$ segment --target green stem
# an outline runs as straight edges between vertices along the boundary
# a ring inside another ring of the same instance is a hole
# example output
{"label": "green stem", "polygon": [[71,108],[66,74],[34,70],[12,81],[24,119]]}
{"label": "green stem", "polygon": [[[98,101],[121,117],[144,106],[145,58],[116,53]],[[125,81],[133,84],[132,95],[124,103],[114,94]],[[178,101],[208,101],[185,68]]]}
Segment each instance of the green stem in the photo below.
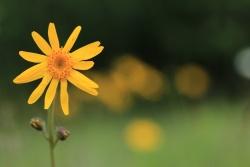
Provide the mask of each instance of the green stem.
{"label": "green stem", "polygon": [[55,104],[55,100],[53,100],[52,106],[50,110],[48,110],[48,118],[47,122],[48,126],[48,139],[50,150],[50,151],[51,167],[55,167],[55,159],[54,155],[55,141],[55,136],[54,129],[55,131],[54,118]]}

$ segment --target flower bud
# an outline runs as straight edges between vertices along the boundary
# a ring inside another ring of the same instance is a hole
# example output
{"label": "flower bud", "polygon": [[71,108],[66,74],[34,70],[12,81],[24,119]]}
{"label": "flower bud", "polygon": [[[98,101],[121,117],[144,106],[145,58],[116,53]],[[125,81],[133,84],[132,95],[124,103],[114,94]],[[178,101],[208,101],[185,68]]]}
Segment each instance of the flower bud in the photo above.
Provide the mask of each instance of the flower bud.
{"label": "flower bud", "polygon": [[32,118],[30,122],[31,127],[32,127],[37,130],[40,131],[44,130],[43,129],[43,126],[44,122],[39,118]]}
{"label": "flower bud", "polygon": [[59,127],[57,130],[57,135],[58,139],[62,141],[66,140],[69,136],[70,135],[70,131],[66,129],[63,127]]}

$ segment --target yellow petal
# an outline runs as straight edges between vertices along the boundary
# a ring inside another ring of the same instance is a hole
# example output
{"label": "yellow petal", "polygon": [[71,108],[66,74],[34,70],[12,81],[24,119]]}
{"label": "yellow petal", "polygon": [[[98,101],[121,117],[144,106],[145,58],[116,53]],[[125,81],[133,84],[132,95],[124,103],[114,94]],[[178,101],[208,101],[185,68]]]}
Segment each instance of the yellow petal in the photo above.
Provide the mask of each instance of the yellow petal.
{"label": "yellow petal", "polygon": [[100,53],[101,53],[104,48],[103,46],[99,46],[100,44],[100,42],[98,41],[91,43],[78,49],[70,54],[73,59],[79,61],[86,60],[90,59],[94,57]]}
{"label": "yellow petal", "polygon": [[34,103],[40,98],[44,91],[47,86],[51,80],[52,78],[52,76],[48,74],[46,74],[43,78],[42,80],[35,90],[33,91],[28,100],[28,104],[32,104]]}
{"label": "yellow petal", "polygon": [[21,57],[27,61],[35,63],[39,63],[46,60],[47,57],[43,55],[35,53],[23,51],[20,51],[19,54]]}
{"label": "yellow petal", "polygon": [[81,83],[86,86],[89,87],[93,88],[97,88],[99,87],[98,84],[97,84],[93,81],[81,73],[75,70],[72,70],[70,74],[71,77],[75,79],[73,80],[77,80],[80,84]]}
{"label": "yellow petal", "polygon": [[56,50],[60,48],[58,37],[54,23],[50,23],[49,25],[48,32],[49,41],[52,48],[52,49]]}
{"label": "yellow petal", "polygon": [[47,55],[51,54],[52,51],[51,48],[44,38],[37,33],[38,32],[33,31],[32,34],[33,39],[42,52]]}
{"label": "yellow petal", "polygon": [[76,78],[75,77],[69,76],[68,79],[69,83],[70,82],[77,87],[83,91],[84,91],[92,95],[96,96],[98,95],[98,91],[97,93],[96,89],[89,87],[83,82],[82,82]]}
{"label": "yellow petal", "polygon": [[47,63],[43,62],[45,63],[42,63],[35,65],[30,68],[29,68],[16,77],[13,81],[14,83],[19,84],[31,82],[38,79],[42,78],[44,75],[47,67]]}
{"label": "yellow petal", "polygon": [[67,115],[69,114],[69,104],[68,97],[67,84],[68,86],[67,80],[61,80],[60,84],[61,82],[60,96],[60,100],[62,109],[64,114]]}
{"label": "yellow petal", "polygon": [[94,62],[92,61],[80,61],[82,62],[78,62],[74,63],[73,68],[79,70],[88,70],[94,66]]}
{"label": "yellow petal", "polygon": [[63,49],[64,52],[68,53],[70,51],[74,44],[81,30],[81,26],[77,26],[73,31],[69,37]]}
{"label": "yellow petal", "polygon": [[48,109],[50,106],[52,102],[53,101],[56,94],[57,88],[59,81],[58,79],[52,79],[51,83],[50,84],[46,93],[45,98],[44,109]]}

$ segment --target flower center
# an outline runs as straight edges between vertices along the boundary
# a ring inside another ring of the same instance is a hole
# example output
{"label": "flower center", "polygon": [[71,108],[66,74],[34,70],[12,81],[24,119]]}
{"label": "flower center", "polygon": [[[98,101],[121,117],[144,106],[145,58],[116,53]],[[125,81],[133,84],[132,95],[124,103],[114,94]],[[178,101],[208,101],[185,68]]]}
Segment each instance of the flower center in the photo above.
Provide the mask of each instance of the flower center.
{"label": "flower center", "polygon": [[69,75],[72,68],[72,62],[69,56],[61,50],[57,50],[59,51],[53,51],[51,55],[48,56],[48,69],[49,73],[54,77],[52,78],[61,79],[66,79]]}

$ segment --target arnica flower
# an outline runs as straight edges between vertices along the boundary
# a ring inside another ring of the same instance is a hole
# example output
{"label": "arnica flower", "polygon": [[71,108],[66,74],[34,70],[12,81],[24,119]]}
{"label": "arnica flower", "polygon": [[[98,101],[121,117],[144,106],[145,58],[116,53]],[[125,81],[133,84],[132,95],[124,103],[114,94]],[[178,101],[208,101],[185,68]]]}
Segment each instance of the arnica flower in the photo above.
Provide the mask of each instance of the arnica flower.
{"label": "arnica flower", "polygon": [[73,31],[66,42],[65,47],[60,47],[59,41],[54,23],[50,23],[48,29],[48,35],[50,46],[43,37],[40,36],[37,32],[33,31],[31,35],[36,44],[43,53],[44,54],[40,54],[24,51],[20,51],[19,54],[22,58],[28,61],[36,64],[19,75],[14,79],[14,83],[21,84],[31,82],[40,79],[42,79],[40,83],[30,96],[28,100],[28,104],[32,104],[36,102],[41,96],[45,90],[48,85],[48,88],[45,95],[44,109],[49,109],[55,97],[59,83],[60,83],[60,101],[62,109],[65,115],[69,115],[69,100],[67,88],[68,84],[68,81],[83,91],[95,96],[98,94],[97,90],[98,86],[95,82],[91,80],[77,70],[88,70],[94,66],[94,62],[89,60],[90,59],[101,53],[104,48],[105,47],[101,46],[99,41],[94,42],[80,48],[72,52],[70,52],[81,30],[81,26],[77,26]]}

